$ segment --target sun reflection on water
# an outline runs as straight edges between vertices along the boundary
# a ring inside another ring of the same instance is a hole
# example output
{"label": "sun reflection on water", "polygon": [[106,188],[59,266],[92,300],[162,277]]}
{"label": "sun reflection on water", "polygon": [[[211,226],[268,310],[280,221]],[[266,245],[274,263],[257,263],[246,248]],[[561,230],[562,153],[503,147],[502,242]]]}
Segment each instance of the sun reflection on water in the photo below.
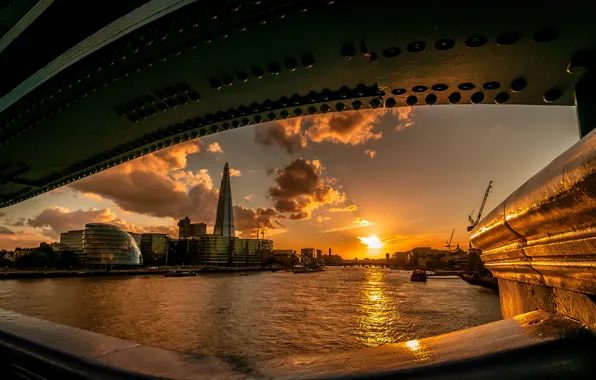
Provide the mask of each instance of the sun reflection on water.
{"label": "sun reflection on water", "polygon": [[395,309],[390,298],[386,295],[384,272],[379,270],[369,269],[366,273],[366,281],[362,289],[362,301],[359,308],[359,314],[358,321],[359,329],[358,333],[360,339],[366,346],[373,347],[393,342],[390,332],[394,317]]}
{"label": "sun reflection on water", "polygon": [[431,356],[431,352],[418,340],[411,340],[404,343],[405,346],[408,351],[412,355],[415,362],[425,362],[429,360]]}

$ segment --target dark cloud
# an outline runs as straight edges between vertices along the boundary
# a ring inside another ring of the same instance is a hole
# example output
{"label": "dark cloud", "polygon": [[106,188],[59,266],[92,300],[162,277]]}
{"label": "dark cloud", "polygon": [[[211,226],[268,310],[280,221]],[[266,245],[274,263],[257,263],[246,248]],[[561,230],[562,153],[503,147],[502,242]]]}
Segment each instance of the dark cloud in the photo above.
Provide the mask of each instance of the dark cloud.
{"label": "dark cloud", "polygon": [[255,142],[266,147],[277,145],[285,149],[288,154],[303,151],[306,145],[306,140],[301,130],[301,120],[298,118],[277,122],[262,124],[255,128]]}
{"label": "dark cloud", "polygon": [[7,221],[7,223],[6,224],[13,227],[21,227],[25,226],[25,218],[18,218],[18,220],[16,221]]}
{"label": "dark cloud", "polygon": [[116,225],[129,232],[142,233],[150,232],[159,233],[166,233],[173,236],[177,233],[177,229],[173,225],[139,226],[129,223],[115,215],[109,208],[103,209],[96,209],[80,210],[71,211],[67,209],[58,207],[52,207],[44,210],[34,218],[28,220],[27,224],[31,227],[42,229],[43,234],[54,239],[58,239],[61,232],[65,232],[71,230],[83,229],[86,223],[106,223]]}
{"label": "dark cloud", "polygon": [[14,235],[15,233],[15,232],[5,227],[0,226],[0,234],[3,235]]}
{"label": "dark cloud", "polygon": [[[235,229],[244,237],[255,237],[257,232],[258,227],[261,231],[264,227],[268,231],[278,229],[274,224],[279,213],[274,208],[248,208],[236,205],[233,209],[234,215]],[[279,226],[285,227],[278,222]]]}
{"label": "dark cloud", "polygon": [[274,179],[278,186],[269,188],[269,196],[274,201],[275,209],[281,213],[287,213],[288,218],[295,220],[309,218],[312,211],[322,205],[341,203],[345,201],[345,194],[334,188],[331,185],[325,184],[321,177],[322,168],[318,160],[310,161],[300,158],[290,163],[284,168],[276,170]]}
{"label": "dark cloud", "polygon": [[145,156],[137,160],[118,166],[71,184],[70,187],[83,193],[92,193],[115,202],[122,210],[158,217],[171,217],[177,219],[187,216],[197,222],[214,223],[218,192],[214,187],[211,178],[206,170],[196,172],[184,171],[187,155],[192,154],[198,151],[198,144],[192,144],[181,144],[155,154]]}

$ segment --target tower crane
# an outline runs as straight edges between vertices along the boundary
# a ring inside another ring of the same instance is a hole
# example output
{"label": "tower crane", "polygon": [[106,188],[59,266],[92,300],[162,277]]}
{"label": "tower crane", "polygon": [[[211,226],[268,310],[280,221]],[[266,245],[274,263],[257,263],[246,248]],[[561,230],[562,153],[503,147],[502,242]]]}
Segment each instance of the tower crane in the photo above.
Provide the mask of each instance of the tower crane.
{"label": "tower crane", "polygon": [[451,251],[450,247],[451,247],[452,240],[454,233],[455,229],[453,229],[449,240],[445,242],[448,244],[444,247],[447,247],[449,252],[450,251]]}
{"label": "tower crane", "polygon": [[473,228],[477,226],[479,222],[483,212],[484,207],[490,192],[492,188],[493,181],[490,181],[484,195],[483,201],[482,202],[478,213],[475,220],[472,216],[474,212],[474,210],[473,209],[468,218],[470,224],[467,228],[467,231],[471,231]]}

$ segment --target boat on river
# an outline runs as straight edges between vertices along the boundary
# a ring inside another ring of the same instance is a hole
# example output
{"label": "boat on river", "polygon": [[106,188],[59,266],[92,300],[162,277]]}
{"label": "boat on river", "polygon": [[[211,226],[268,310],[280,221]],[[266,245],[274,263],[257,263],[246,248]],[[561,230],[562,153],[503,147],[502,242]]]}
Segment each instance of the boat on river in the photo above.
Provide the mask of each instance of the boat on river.
{"label": "boat on river", "polygon": [[415,269],[412,273],[411,277],[411,281],[414,282],[426,282],[427,280],[427,278],[426,271],[421,269]]}
{"label": "boat on river", "polygon": [[324,262],[319,262],[316,261],[312,262],[307,262],[303,264],[299,264],[295,265],[292,269],[292,272],[296,274],[301,273],[309,273],[325,271],[327,268]]}
{"label": "boat on river", "polygon": [[165,274],[164,277],[190,277],[198,275],[194,272],[190,271],[170,271]]}

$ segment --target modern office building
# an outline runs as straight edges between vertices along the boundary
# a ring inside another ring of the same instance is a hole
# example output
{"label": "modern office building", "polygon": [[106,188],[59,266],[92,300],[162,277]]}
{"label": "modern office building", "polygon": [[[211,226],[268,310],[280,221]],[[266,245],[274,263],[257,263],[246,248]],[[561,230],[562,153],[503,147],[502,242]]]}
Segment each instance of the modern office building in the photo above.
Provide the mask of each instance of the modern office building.
{"label": "modern office building", "polygon": [[234,221],[233,214],[233,205],[230,178],[229,166],[226,161],[224,168],[220,187],[218,203],[215,226],[214,227],[214,235],[226,237],[235,237]]}
{"label": "modern office building", "polygon": [[114,225],[99,223],[91,223],[86,225],[83,233],[82,244],[87,263],[87,265],[94,266],[118,267],[138,265],[143,265],[142,256],[139,248],[134,239],[125,231],[119,227]]}
{"label": "modern office building", "polygon": [[178,238],[181,239],[185,239],[190,237],[191,221],[188,217],[184,217],[186,218],[179,220],[178,225],[179,229]]}
{"label": "modern office building", "polygon": [[141,242],[141,238],[142,234],[138,233],[130,232],[128,232],[135,241],[140,248]]}
{"label": "modern office building", "polygon": [[199,239],[171,239],[169,246],[169,252],[167,260],[168,262],[168,266],[174,266],[199,265]]}
{"label": "modern office building", "polygon": [[201,236],[206,234],[206,230],[207,226],[205,223],[191,223],[190,226],[189,233],[189,237],[193,238],[191,237],[197,238]]}
{"label": "modern office building", "polygon": [[169,247],[169,238],[167,234],[153,233],[145,233],[141,235],[141,242],[140,247],[144,265],[154,266],[166,265]]}
{"label": "modern office building", "polygon": [[234,237],[229,237],[213,235],[203,235],[199,240],[199,260],[201,264],[208,265],[230,265],[234,266],[251,265],[258,265],[261,263],[262,251],[272,251],[273,241],[264,239],[242,239]]}
{"label": "modern office building", "polygon": [[74,262],[78,264],[85,264],[86,260],[85,255],[83,249],[83,234],[84,230],[71,230],[60,234],[59,250],[61,254],[68,252],[72,254]]}

